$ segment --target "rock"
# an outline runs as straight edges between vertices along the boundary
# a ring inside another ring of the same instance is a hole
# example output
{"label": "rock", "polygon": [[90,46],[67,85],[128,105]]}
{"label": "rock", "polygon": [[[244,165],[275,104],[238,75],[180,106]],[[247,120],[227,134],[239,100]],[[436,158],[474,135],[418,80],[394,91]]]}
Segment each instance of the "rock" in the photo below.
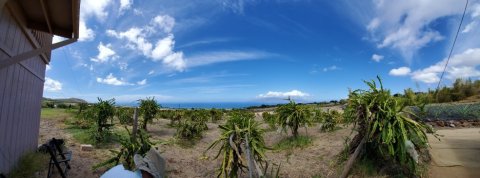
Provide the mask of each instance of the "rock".
{"label": "rock", "polygon": [[92,151],[93,150],[93,146],[89,144],[82,144],[81,146],[80,144],[81,150],[82,151]]}
{"label": "rock", "polygon": [[440,127],[444,127],[445,125],[446,124],[442,121],[437,121],[436,124]]}
{"label": "rock", "polygon": [[455,124],[451,123],[448,125],[451,127],[455,127]]}

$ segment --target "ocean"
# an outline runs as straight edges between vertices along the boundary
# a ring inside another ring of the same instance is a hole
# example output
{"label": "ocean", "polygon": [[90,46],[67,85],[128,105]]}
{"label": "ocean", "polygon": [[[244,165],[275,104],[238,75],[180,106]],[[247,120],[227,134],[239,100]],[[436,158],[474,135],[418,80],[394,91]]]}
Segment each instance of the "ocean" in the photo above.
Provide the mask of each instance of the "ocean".
{"label": "ocean", "polygon": [[[190,103],[160,103],[163,109],[164,108],[178,108],[187,109],[191,108],[202,109],[209,109],[213,108],[222,109],[236,109],[245,108],[251,106],[261,106],[262,104],[269,105],[274,105],[279,103],[271,103],[251,102],[218,102],[206,103],[196,102],[192,102]],[[138,103],[116,103],[119,105],[126,106],[130,106],[135,107],[133,106],[138,106]]]}

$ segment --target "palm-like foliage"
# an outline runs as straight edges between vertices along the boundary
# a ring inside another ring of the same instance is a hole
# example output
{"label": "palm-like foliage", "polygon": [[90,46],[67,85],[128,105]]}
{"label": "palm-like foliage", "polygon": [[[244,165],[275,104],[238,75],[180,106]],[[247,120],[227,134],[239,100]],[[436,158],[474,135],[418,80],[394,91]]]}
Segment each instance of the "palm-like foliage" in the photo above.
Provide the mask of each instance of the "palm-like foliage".
{"label": "palm-like foliage", "polygon": [[277,108],[275,112],[276,112],[278,116],[277,121],[278,125],[286,132],[287,126],[291,131],[293,136],[296,137],[298,136],[298,128],[302,126],[306,126],[311,124],[311,112],[309,108],[304,106],[298,105],[292,100],[289,97],[289,103],[281,106]]}
{"label": "palm-like foliage", "polygon": [[160,107],[160,105],[156,102],[155,98],[151,98],[147,97],[146,99],[140,100],[140,112],[143,117],[142,125],[142,129],[147,130],[147,123],[151,122],[156,115]]}
{"label": "palm-like foliage", "polygon": [[251,156],[256,167],[259,167],[260,163],[266,159],[264,153],[266,148],[263,138],[264,129],[263,131],[259,126],[260,124],[254,120],[254,113],[238,112],[232,112],[225,125],[218,125],[222,132],[221,136],[209,146],[207,150],[210,150],[220,144],[220,147],[218,153],[215,157],[215,159],[222,155],[223,157],[221,166],[219,169],[218,177],[238,177],[238,173],[247,167],[247,162],[248,160],[245,147],[248,137],[248,143]]}
{"label": "palm-like foliage", "polygon": [[120,138],[121,149],[119,151],[115,150],[109,150],[116,155],[115,156],[105,161],[94,166],[93,169],[98,169],[98,168],[107,166],[110,167],[119,164],[121,161],[126,168],[126,169],[131,170],[135,170],[135,165],[133,159],[135,154],[139,154],[143,156],[148,152],[153,145],[153,143],[149,140],[150,136],[143,130],[139,130],[137,134],[139,135],[135,136],[125,127],[128,133],[128,138]]}
{"label": "palm-like foliage", "polygon": [[[410,118],[413,114],[409,113],[404,110],[405,105],[397,100],[391,95],[389,90],[384,89],[380,78],[377,77],[381,88],[377,88],[376,81],[364,82],[369,86],[369,90],[356,90],[350,93],[348,102],[348,106],[345,111],[344,115],[347,120],[354,123],[358,126],[358,133],[350,144],[350,152],[358,146],[362,139],[366,138],[366,152],[363,152],[363,157],[374,160],[378,159],[391,161],[395,163],[400,163],[403,167],[407,167],[411,174],[416,168],[416,159],[413,155],[409,155],[409,151],[414,151],[419,148],[426,146],[428,140],[425,131],[429,128],[422,124]],[[413,142],[414,148],[408,148],[409,142]]]}

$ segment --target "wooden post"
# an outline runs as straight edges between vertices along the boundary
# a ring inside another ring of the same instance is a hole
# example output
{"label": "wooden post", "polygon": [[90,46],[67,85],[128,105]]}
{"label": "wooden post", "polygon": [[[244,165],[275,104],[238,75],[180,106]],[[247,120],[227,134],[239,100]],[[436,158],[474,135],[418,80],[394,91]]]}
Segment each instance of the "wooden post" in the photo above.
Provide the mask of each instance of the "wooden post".
{"label": "wooden post", "polygon": [[138,120],[137,107],[135,107],[134,110],[133,123],[133,125],[132,136],[134,140],[136,137],[138,125]]}
{"label": "wooden post", "polygon": [[350,170],[353,165],[353,164],[357,158],[366,141],[367,137],[365,136],[357,147],[354,152],[349,159],[346,164],[344,168],[340,177],[341,178],[345,178],[347,177]]}

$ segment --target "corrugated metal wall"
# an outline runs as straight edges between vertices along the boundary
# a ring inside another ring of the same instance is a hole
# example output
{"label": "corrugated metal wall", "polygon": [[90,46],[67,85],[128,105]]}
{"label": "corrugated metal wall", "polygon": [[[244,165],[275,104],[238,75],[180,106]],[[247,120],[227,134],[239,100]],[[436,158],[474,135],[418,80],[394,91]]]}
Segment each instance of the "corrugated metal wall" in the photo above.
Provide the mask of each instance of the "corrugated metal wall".
{"label": "corrugated metal wall", "polygon": [[[20,156],[27,151],[34,150],[37,146],[39,129],[41,102],[43,91],[45,72],[45,60],[38,56],[2,69],[0,69],[0,172],[4,173],[8,172],[17,161]],[[40,44],[36,39],[37,35],[30,34],[30,36],[26,35],[25,31],[17,24],[10,11],[5,8],[1,11],[0,18],[0,60],[34,49],[33,46]],[[31,36],[35,37],[32,42]],[[31,34],[31,31],[26,32]],[[51,34],[50,39],[51,44]]]}

